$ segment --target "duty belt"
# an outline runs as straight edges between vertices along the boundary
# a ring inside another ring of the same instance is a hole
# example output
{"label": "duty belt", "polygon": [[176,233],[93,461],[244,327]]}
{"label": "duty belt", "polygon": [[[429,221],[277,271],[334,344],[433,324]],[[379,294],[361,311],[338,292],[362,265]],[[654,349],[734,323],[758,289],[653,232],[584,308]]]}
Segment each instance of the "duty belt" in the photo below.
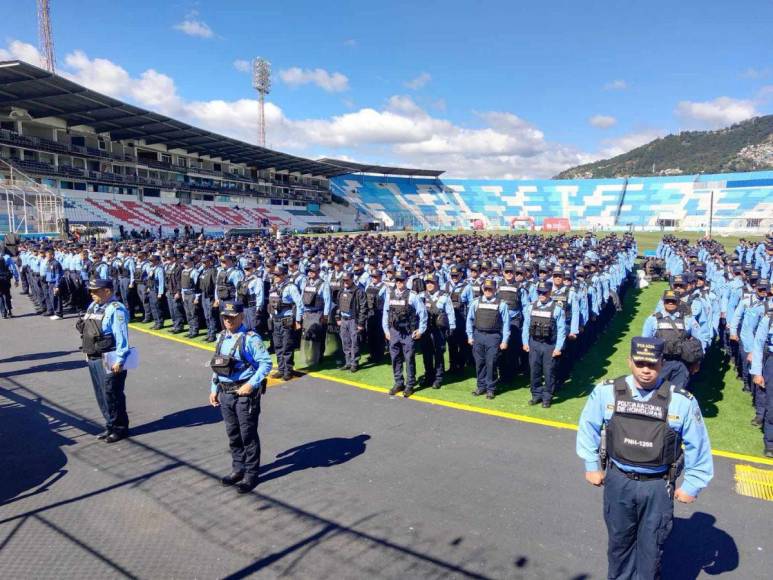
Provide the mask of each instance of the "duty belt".
{"label": "duty belt", "polygon": [[611,461],[611,467],[618,471],[628,479],[638,481],[647,481],[661,479],[666,479],[668,476],[668,470],[657,473],[642,473],[623,471],[618,465]]}

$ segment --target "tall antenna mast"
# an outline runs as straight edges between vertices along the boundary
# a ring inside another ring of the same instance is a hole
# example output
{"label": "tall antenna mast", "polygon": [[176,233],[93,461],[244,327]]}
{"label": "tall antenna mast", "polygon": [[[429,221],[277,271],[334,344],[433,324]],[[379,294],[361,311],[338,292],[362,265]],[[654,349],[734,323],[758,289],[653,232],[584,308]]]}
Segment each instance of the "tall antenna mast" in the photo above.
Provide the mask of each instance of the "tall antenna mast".
{"label": "tall antenna mast", "polygon": [[265,107],[265,96],[270,93],[271,87],[271,63],[263,58],[258,57],[253,60],[253,86],[259,94],[258,145],[264,147],[266,146]]}
{"label": "tall antenna mast", "polygon": [[39,35],[39,48],[43,61],[44,67],[51,73],[55,73],[55,66],[54,47],[50,14],[50,4],[49,0],[37,0],[38,33]]}

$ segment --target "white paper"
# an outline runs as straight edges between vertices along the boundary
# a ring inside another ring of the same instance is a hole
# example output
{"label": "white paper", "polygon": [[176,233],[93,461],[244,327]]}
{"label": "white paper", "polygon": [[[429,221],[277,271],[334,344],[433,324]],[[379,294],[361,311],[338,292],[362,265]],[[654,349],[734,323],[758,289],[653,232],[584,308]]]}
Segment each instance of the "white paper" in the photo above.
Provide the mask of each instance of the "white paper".
{"label": "white paper", "polygon": [[[126,360],[121,367],[125,370],[133,369],[137,368],[139,361],[138,349],[130,346]],[[103,358],[103,362],[105,369],[109,372],[114,364],[119,361],[115,351],[104,353]]]}

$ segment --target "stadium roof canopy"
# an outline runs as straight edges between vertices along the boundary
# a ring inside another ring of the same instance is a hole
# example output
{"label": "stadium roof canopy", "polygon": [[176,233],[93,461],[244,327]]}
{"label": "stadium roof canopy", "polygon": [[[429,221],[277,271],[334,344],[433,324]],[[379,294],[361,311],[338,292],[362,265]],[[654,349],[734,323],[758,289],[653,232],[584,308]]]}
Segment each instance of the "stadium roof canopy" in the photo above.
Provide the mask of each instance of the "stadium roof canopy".
{"label": "stadium roof canopy", "polygon": [[192,126],[157,113],[151,112],[88,89],[65,78],[22,61],[0,61],[0,107],[16,107],[27,110],[33,118],[54,117],[65,120],[69,126],[84,125],[91,127],[98,133],[108,133],[112,140],[141,139],[147,144],[163,144],[169,149],[180,148],[192,153],[225,159],[237,163],[242,163],[261,169],[274,168],[279,171],[297,172],[327,177],[349,173],[349,168],[294,156],[253,145]]}
{"label": "stadium roof canopy", "polygon": [[319,162],[337,166],[347,169],[347,173],[368,173],[388,175],[439,177],[444,171],[409,168],[392,167],[386,166],[363,164],[328,158],[322,158]]}

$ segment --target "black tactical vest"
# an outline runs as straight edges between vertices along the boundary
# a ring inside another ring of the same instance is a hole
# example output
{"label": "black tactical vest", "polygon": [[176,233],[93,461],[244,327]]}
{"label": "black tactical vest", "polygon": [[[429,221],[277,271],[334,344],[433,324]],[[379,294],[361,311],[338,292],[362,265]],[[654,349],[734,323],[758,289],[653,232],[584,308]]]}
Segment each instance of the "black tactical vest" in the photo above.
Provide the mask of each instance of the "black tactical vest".
{"label": "black tactical vest", "polygon": [[81,334],[83,353],[90,357],[97,357],[107,352],[114,351],[116,345],[114,336],[103,332],[102,325],[109,304],[102,306],[97,306],[88,309],[85,315],[76,323],[76,327]]}
{"label": "black tactical vest", "polygon": [[255,294],[249,292],[249,284],[256,279],[254,275],[253,275],[243,279],[239,284],[237,291],[237,296],[240,302],[246,307],[255,307],[257,303]]}
{"label": "black tactical vest", "polygon": [[390,290],[389,299],[388,320],[389,326],[405,332],[409,332],[415,330],[415,319],[416,317],[414,308],[409,303],[410,293],[407,289],[398,297],[396,289]]}
{"label": "black tactical vest", "polygon": [[502,320],[499,311],[500,298],[496,298],[493,302],[488,303],[481,300],[478,303],[475,315],[474,326],[476,330],[488,332],[497,332],[502,330]]}
{"label": "black tactical vest", "polygon": [[177,263],[166,266],[165,271],[166,277],[165,281],[166,285],[166,291],[172,293],[176,293],[180,291],[180,268]]}
{"label": "black tactical vest", "polygon": [[350,318],[352,315],[352,307],[355,294],[356,288],[354,285],[349,288],[342,288],[339,294],[338,313],[344,318]]}
{"label": "black tactical vest", "polygon": [[294,302],[283,302],[284,289],[291,283],[288,281],[284,281],[279,287],[273,286],[272,287],[269,293],[269,298],[268,302],[269,306],[269,312],[272,316],[276,316],[280,313],[295,306]]}
{"label": "black tactical vest", "polygon": [[522,307],[521,294],[520,288],[516,282],[511,283],[505,282],[498,288],[498,294],[501,300],[505,302],[510,310],[517,312],[520,312]]}
{"label": "black tactical vest", "polygon": [[367,287],[365,291],[368,311],[368,315],[371,316],[375,315],[384,305],[380,303],[379,294],[384,285],[383,281],[376,284],[372,284]]}
{"label": "black tactical vest", "polygon": [[218,300],[230,300],[234,298],[235,290],[229,281],[229,277],[234,268],[228,268],[226,269],[220,269],[217,273],[215,281],[215,286],[216,296]]}
{"label": "black tactical vest", "polygon": [[312,282],[307,280],[302,296],[302,300],[305,307],[316,310],[321,310],[324,306],[324,302],[320,291],[324,283],[324,281],[318,278]]}
{"label": "black tactical vest", "polygon": [[557,305],[550,301],[543,304],[538,301],[531,306],[529,332],[529,337],[540,342],[551,343],[555,343],[557,339],[557,323],[554,314]]}
{"label": "black tactical vest", "polygon": [[434,296],[430,296],[425,291],[424,302],[427,310],[428,318],[428,328],[436,328],[440,330],[447,330],[450,326],[448,316],[444,308],[439,308],[439,303],[441,299],[445,295],[443,292],[437,291]]}
{"label": "black tactical vest", "polygon": [[158,281],[157,277],[158,269],[157,271],[158,266],[154,266],[150,268],[147,278],[147,288],[154,292],[158,292]]}
{"label": "black tactical vest", "polygon": [[461,301],[461,296],[465,288],[465,284],[455,284],[452,282],[448,284],[447,288],[453,307],[455,311],[459,311],[462,309],[463,305]]}
{"label": "black tactical vest", "polygon": [[637,467],[654,468],[669,466],[677,461],[681,454],[681,436],[668,424],[668,407],[672,396],[670,383],[663,383],[648,401],[635,400],[624,376],[614,380],[615,407],[611,418],[607,426],[607,448],[609,456],[620,463]]}
{"label": "black tactical vest", "polygon": [[181,289],[186,290],[192,290],[193,288],[192,274],[193,270],[192,268],[184,268],[181,273],[180,281]]}
{"label": "black tactical vest", "polygon": [[680,314],[678,318],[672,318],[663,314],[662,312],[658,312],[654,315],[657,324],[655,336],[664,341],[664,358],[668,360],[676,360],[681,359],[682,345],[688,336],[685,327],[684,320]]}
{"label": "black tactical vest", "polygon": [[213,296],[213,292],[215,287],[215,269],[211,267],[202,271],[199,278],[199,286],[202,294],[210,298]]}

